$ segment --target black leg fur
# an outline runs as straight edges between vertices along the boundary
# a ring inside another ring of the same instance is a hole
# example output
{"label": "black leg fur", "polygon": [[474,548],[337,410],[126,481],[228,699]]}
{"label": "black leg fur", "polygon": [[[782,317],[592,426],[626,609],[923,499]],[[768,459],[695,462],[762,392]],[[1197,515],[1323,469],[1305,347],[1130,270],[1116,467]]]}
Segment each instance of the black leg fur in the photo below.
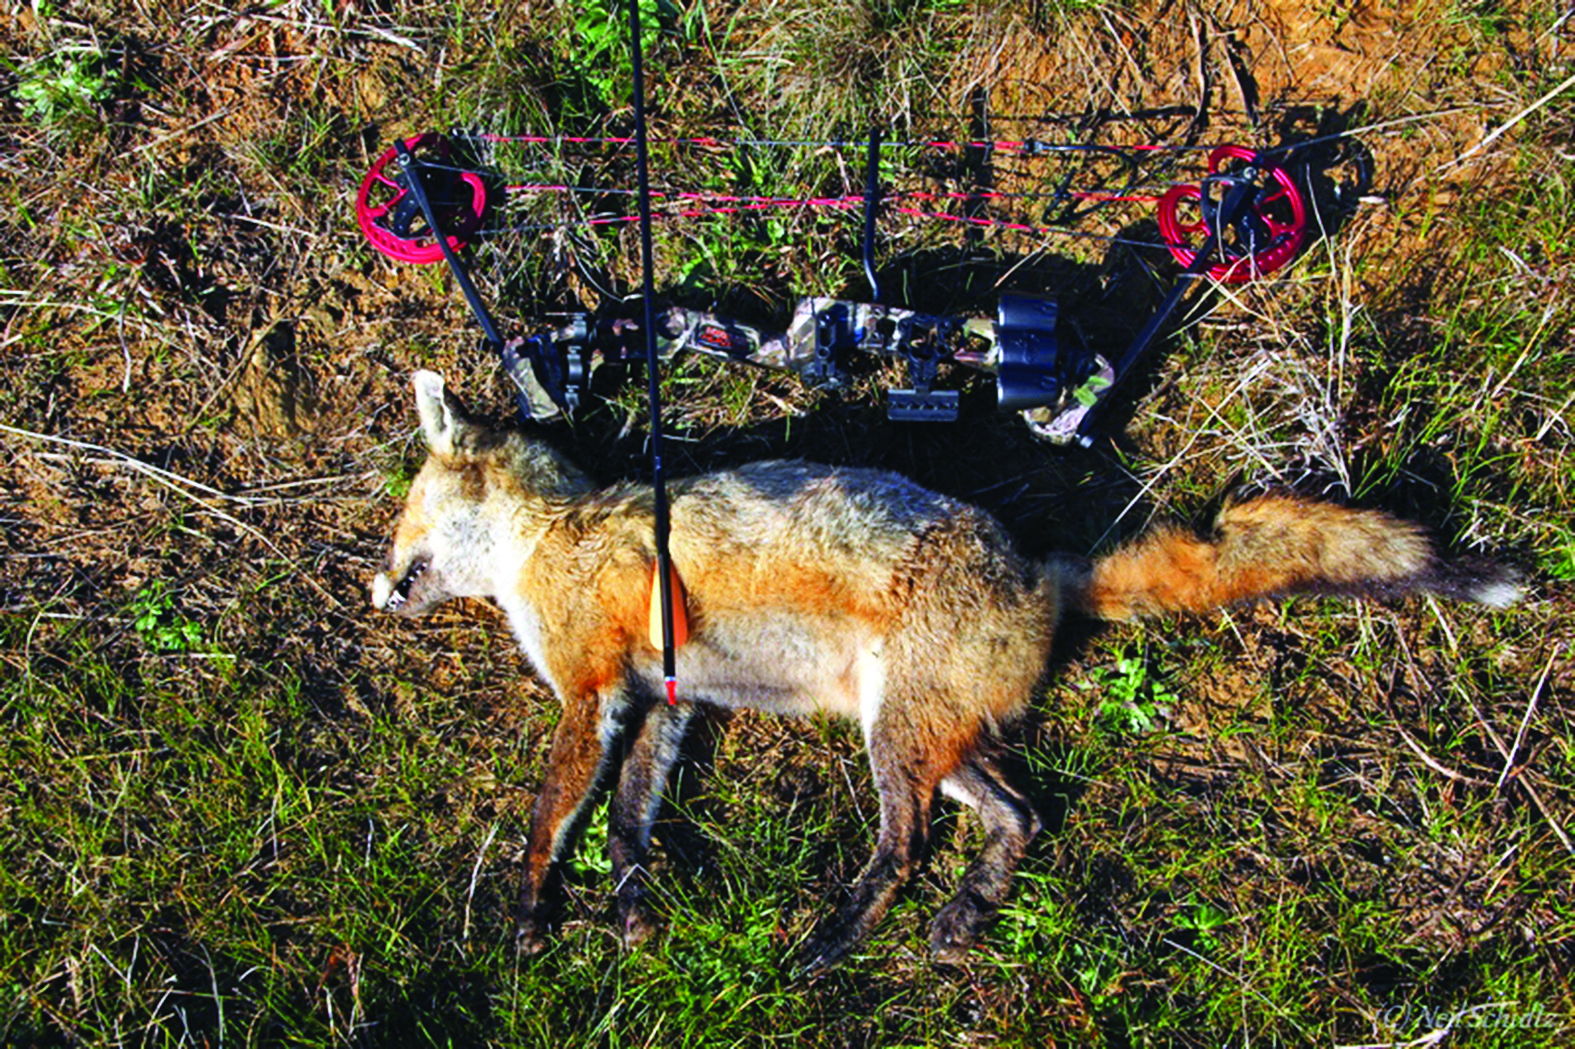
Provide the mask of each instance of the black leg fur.
{"label": "black leg fur", "polygon": [[609,850],[618,903],[618,912],[625,943],[631,947],[645,941],[657,928],[646,904],[649,852],[653,825],[674,765],[681,754],[683,741],[693,714],[692,704],[669,705],[658,700],[651,705],[629,741],[615,793],[609,808]]}
{"label": "black leg fur", "polygon": [[984,756],[974,756],[943,780],[943,792],[977,810],[985,829],[984,848],[962,878],[955,896],[936,916],[930,927],[930,948],[937,962],[957,963],[975,943],[993,920],[1009,892],[1013,873],[1042,824],[1030,803],[1006,778],[993,760]]}

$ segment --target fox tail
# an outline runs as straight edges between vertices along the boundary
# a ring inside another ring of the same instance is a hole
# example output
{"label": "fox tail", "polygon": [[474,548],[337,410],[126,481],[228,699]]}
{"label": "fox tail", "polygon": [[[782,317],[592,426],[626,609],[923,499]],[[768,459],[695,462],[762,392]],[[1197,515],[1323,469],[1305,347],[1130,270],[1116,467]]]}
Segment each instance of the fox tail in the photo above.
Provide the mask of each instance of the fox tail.
{"label": "fox tail", "polygon": [[1102,620],[1124,620],[1170,612],[1199,612],[1238,603],[1298,593],[1352,594],[1383,597],[1415,592],[1430,592],[1496,607],[1512,605],[1522,594],[1513,572],[1487,562],[1442,562],[1421,527],[1375,511],[1344,508],[1288,496],[1275,495],[1227,505],[1219,514],[1208,537],[1176,526],[1156,529],[1094,562],[1060,566],[1067,608]]}

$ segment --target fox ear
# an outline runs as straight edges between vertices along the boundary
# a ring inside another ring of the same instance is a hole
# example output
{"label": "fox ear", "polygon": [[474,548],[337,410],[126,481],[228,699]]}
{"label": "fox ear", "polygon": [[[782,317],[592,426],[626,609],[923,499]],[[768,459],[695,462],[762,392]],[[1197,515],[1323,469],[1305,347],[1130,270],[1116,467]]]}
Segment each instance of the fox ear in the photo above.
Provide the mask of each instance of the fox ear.
{"label": "fox ear", "polygon": [[422,370],[415,373],[413,380],[419,417],[430,452],[442,455],[452,454],[458,446],[460,433],[466,425],[462,417],[462,408],[457,399],[447,392],[443,377],[435,372]]}

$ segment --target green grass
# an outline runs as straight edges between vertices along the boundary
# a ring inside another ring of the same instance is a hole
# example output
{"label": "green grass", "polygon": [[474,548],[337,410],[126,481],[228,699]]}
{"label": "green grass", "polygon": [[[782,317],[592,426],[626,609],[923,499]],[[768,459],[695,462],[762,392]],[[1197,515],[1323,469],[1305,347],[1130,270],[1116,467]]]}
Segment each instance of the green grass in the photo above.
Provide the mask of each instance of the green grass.
{"label": "green grass", "polygon": [[[892,468],[996,512],[1029,551],[1105,549],[1155,516],[1198,520],[1232,486],[1284,485],[1417,518],[1456,555],[1500,554],[1527,572],[1528,602],[1513,611],[1318,600],[1101,630],[1070,626],[1016,755],[1045,823],[998,925],[964,968],[926,958],[926,926],[981,843],[976,821],[943,805],[925,868],[850,963],[817,982],[791,979],[784,963],[860,869],[874,835],[874,795],[855,728],[742,716],[717,724],[659,828],[653,891],[666,929],[637,952],[617,942],[602,825],[594,822],[569,874],[563,930],[541,957],[516,957],[511,930],[523,839],[557,709],[491,611],[469,603],[412,625],[372,614],[364,592],[420,458],[407,386],[413,367],[442,369],[473,403],[502,414],[509,398],[443,268],[401,269],[365,248],[348,211],[360,174],[394,137],[432,127],[619,135],[630,129],[620,10],[605,5],[326,5],[288,0],[240,15],[196,5],[35,5],[0,29],[0,124],[10,151],[0,201],[0,780],[0,1045],[898,1046],[1567,1045],[1573,1027],[1575,764],[1570,698],[1573,417],[1569,97],[1555,98],[1458,171],[1459,152],[1569,76],[1553,45],[1554,9],[1449,8],[1371,86],[1363,122],[1426,118],[1365,133],[1378,176],[1355,216],[1273,283],[1238,289],[1157,349],[1117,441],[1089,453],[1049,451],[991,408],[988,381],[966,380],[964,424],[924,429],[884,421],[879,370],[839,394],[707,360],[673,361],[663,381],[676,473],[783,455]],[[994,117],[1171,104],[1190,120],[1196,29],[1182,12],[1129,3],[647,4],[654,136],[861,138],[877,120],[896,135],[970,135],[969,89],[986,83]],[[988,311],[1001,288],[1053,293],[1091,345],[1126,339],[1163,283],[1106,242],[969,233],[886,215],[879,234],[882,277],[898,300],[930,308]],[[858,213],[781,211],[659,225],[656,283],[667,298],[780,324],[803,293],[864,294]],[[497,238],[473,253],[477,272],[509,331],[540,329],[546,311],[618,299],[638,280],[632,230],[607,227]],[[656,146],[660,187],[792,198],[861,191],[860,149],[727,151]],[[607,378],[604,400],[553,435],[606,481],[646,475],[643,386]],[[501,147],[491,161],[543,182],[628,186],[627,151]],[[1260,140],[1309,97],[1262,66],[1266,121],[1254,130],[1216,96],[1207,137]],[[893,189],[950,187],[958,176],[918,150],[891,150],[881,170]],[[585,196],[510,201],[509,219],[551,221],[628,204]],[[1318,54],[1370,29],[1350,18],[1274,40],[1277,55]],[[1142,135],[1121,122],[1091,130],[1042,120],[991,126],[995,136]]]}
{"label": "green grass", "polygon": [[754,99],[771,100],[778,126],[788,135],[859,135],[875,124],[906,128],[938,109],[945,64],[965,30],[968,6],[948,0],[834,0],[828,3],[789,2],[753,10],[743,8],[726,27],[727,37],[718,41],[723,75]]}
{"label": "green grass", "polygon": [[[431,696],[413,722],[393,711],[329,719],[284,666],[262,664],[245,673],[150,652],[139,660],[134,681],[77,644],[69,673],[47,653],[71,641],[47,625],[30,636],[39,672],[0,693],[6,768],[36,770],[0,788],[8,819],[0,927],[7,983],[23,992],[4,1022],[13,1041],[59,1028],[88,1043],[116,1042],[142,1031],[173,1043],[189,1028],[238,1042],[517,1043],[697,1044],[932,1044],[964,1031],[1009,1042],[1068,1036],[1186,1043],[1198,1029],[1231,1039],[1278,1031],[1278,1044],[1298,1044],[1331,1029],[1351,1038],[1369,1014],[1393,1037],[1421,1034],[1426,1011],[1509,1008],[1557,1000],[1531,945],[1491,938],[1464,960],[1403,942],[1406,916],[1391,894],[1415,878],[1445,892],[1428,869],[1458,870],[1463,843],[1520,842],[1520,856],[1483,856],[1482,873],[1508,886],[1540,882],[1555,908],[1569,865],[1541,846],[1532,813],[1504,816],[1490,802],[1441,804],[1451,785],[1389,753],[1335,754],[1217,782],[1178,780],[1147,765],[1168,750],[1162,740],[1125,744],[1102,730],[1070,740],[1060,761],[1037,759],[1031,780],[1077,791],[1069,819],[1031,859],[997,933],[963,982],[922,962],[923,923],[958,866],[944,834],[930,873],[856,961],[817,985],[792,982],[780,966],[816,909],[822,869],[852,873],[868,842],[868,785],[849,734],[794,733],[783,764],[808,768],[823,788],[784,805],[770,803],[777,767],[750,761],[761,726],[731,725],[712,777],[682,815],[709,844],[700,870],[664,867],[657,899],[672,929],[644,952],[624,953],[608,929],[609,888],[593,868],[576,878],[574,918],[549,954],[522,964],[508,948],[506,842],[519,818],[495,811],[493,798],[535,777],[492,748],[484,770],[452,704]],[[1539,916],[1543,934],[1567,935],[1573,914]],[[1441,756],[1461,749],[1437,736]]]}

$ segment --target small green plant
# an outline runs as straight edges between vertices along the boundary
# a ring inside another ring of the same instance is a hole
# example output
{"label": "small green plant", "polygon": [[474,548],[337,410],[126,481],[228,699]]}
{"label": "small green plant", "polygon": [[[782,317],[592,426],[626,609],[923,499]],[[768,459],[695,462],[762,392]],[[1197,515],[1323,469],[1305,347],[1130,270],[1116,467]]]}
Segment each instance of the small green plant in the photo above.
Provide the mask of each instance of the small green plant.
{"label": "small green plant", "polygon": [[105,62],[103,53],[94,47],[65,48],[39,59],[22,71],[13,95],[22,103],[26,116],[53,138],[70,137],[100,120],[99,105],[113,96],[118,85],[119,74]]}
{"label": "small green plant", "polygon": [[417,465],[407,460],[401,460],[382,470],[382,479],[385,492],[391,499],[403,501],[408,495],[418,470]]}
{"label": "small green plant", "polygon": [[1543,559],[1546,571],[1554,578],[1567,581],[1575,578],[1575,532],[1566,529],[1556,531],[1547,551]]}
{"label": "small green plant", "polygon": [[569,861],[578,878],[589,880],[609,877],[612,872],[612,863],[609,851],[609,800],[604,798],[589,817],[581,836],[581,843]]}
{"label": "small green plant", "polygon": [[1190,910],[1178,917],[1176,924],[1179,930],[1189,931],[1194,934],[1196,946],[1202,950],[1215,950],[1219,945],[1219,940],[1215,933],[1229,923],[1231,917],[1224,910],[1204,900],[1193,900]]}
{"label": "small green plant", "polygon": [[164,582],[155,580],[142,587],[133,595],[130,610],[133,617],[133,628],[153,652],[194,652],[204,646],[200,625],[179,614]]}
{"label": "small green plant", "polygon": [[1162,728],[1178,698],[1148,659],[1145,651],[1139,650],[1134,654],[1123,654],[1113,667],[1100,668],[1093,673],[1091,682],[1084,687],[1098,690],[1101,696],[1096,716],[1099,726],[1109,732],[1128,735],[1147,735]]}
{"label": "small green plant", "polygon": [[[621,0],[585,0],[575,8],[573,18],[572,49],[568,57],[572,70],[604,109],[613,109],[627,102],[632,85],[632,67],[627,10]],[[679,10],[668,0],[639,0],[643,52],[649,56],[659,31],[676,23]]]}

